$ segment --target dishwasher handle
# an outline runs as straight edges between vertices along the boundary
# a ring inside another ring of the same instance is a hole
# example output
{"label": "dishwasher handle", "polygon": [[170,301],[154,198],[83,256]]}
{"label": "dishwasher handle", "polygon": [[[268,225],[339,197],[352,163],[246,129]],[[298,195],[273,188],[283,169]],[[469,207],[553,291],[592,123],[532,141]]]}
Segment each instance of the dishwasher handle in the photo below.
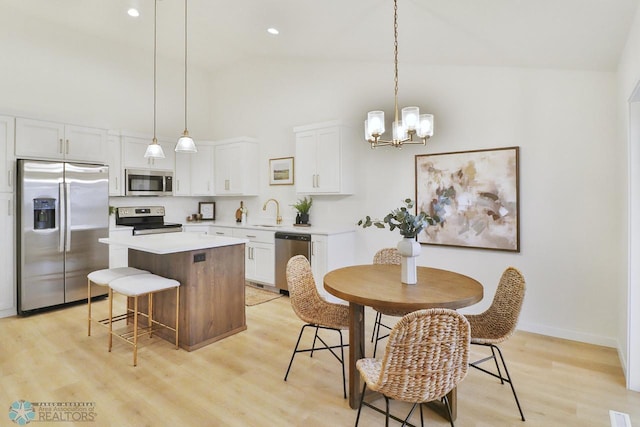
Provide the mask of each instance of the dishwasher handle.
{"label": "dishwasher handle", "polygon": [[275,239],[293,240],[298,241],[311,241],[311,235],[309,234],[290,233],[282,232],[276,232],[275,235]]}

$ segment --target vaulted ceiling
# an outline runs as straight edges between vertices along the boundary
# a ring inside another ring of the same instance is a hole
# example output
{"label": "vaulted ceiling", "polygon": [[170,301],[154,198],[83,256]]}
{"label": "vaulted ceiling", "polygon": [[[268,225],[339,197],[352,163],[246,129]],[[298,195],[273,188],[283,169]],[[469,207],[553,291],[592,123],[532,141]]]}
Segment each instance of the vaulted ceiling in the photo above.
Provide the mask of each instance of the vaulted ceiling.
{"label": "vaulted ceiling", "polygon": [[[531,67],[614,71],[639,0],[398,0],[400,62],[447,65],[475,65]],[[189,0],[189,61],[213,69],[223,67],[248,58],[296,59],[300,60],[377,61],[388,62],[393,60],[393,1],[386,0]],[[40,20],[72,28],[80,35],[86,33],[147,51],[153,47],[153,0],[0,0],[0,13],[27,16],[29,20]],[[184,0],[158,0],[158,54],[182,59],[184,43]],[[125,11],[132,6],[139,7],[141,14],[138,18],[129,17]],[[268,26],[280,29],[280,35],[273,36],[266,33]]]}

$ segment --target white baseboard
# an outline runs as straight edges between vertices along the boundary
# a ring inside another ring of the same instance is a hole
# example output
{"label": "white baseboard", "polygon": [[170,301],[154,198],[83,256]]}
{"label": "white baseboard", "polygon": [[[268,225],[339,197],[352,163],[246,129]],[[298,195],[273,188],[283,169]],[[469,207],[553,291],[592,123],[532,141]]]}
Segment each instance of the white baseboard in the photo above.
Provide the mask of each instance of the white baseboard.
{"label": "white baseboard", "polygon": [[617,339],[591,334],[578,332],[559,328],[555,328],[537,324],[520,322],[518,325],[519,330],[565,339],[603,346],[619,349]]}

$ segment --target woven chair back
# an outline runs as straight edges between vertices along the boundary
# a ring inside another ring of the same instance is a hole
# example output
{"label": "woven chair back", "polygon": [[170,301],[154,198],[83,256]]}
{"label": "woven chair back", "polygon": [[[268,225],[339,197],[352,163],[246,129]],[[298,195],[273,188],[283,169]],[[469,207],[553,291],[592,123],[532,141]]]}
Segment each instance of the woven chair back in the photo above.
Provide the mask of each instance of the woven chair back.
{"label": "woven chair back", "polygon": [[521,272],[517,269],[513,267],[508,267],[503,273],[500,280],[491,305],[483,314],[486,318],[483,323],[491,326],[490,336],[501,340],[505,340],[511,336],[515,331],[523,303],[526,287],[525,279]]}
{"label": "woven chair back", "polygon": [[464,316],[452,310],[437,308],[412,312],[402,318],[391,331],[382,362],[380,375],[374,389],[393,399],[411,402],[426,402],[442,398],[455,387],[467,375],[470,338],[470,327]]}
{"label": "woven chair back", "polygon": [[384,248],[375,253],[373,260],[373,264],[386,264],[401,265],[401,256],[396,248]]}
{"label": "woven chair back", "polygon": [[293,309],[297,316],[305,322],[314,324],[324,317],[321,311],[324,302],[321,298],[317,290],[309,262],[305,256],[301,255],[296,255],[289,260],[287,264],[286,272],[290,301]]}

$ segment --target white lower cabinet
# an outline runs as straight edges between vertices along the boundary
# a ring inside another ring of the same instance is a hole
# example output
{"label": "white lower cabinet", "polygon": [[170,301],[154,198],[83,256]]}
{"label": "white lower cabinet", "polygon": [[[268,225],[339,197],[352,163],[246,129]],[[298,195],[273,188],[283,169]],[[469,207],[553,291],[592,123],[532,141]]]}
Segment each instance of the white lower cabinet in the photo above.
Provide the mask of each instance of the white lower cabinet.
{"label": "white lower cabinet", "polygon": [[2,251],[0,251],[0,271],[2,271],[2,276],[0,279],[0,317],[4,317],[11,316],[16,314],[16,294],[15,271],[15,257],[14,218],[15,207],[12,193],[0,193],[0,241],[5,243]]}
{"label": "white lower cabinet", "polygon": [[325,235],[318,235],[312,234],[311,260],[310,260],[314,278],[318,292],[328,300],[334,302],[341,302],[343,301],[329,294],[324,288],[324,275],[335,269],[351,265],[354,263],[355,237],[355,232],[346,232],[344,233]]}
{"label": "white lower cabinet", "polygon": [[240,228],[241,229],[232,229],[232,236],[239,238],[249,239],[249,243],[245,245],[245,279],[249,281],[271,286],[275,286],[275,232]]}
{"label": "white lower cabinet", "polygon": [[[128,250],[125,246],[109,245],[109,268],[128,267]],[[116,229],[118,230],[111,229],[109,232],[109,238],[116,238],[120,236],[129,236],[132,234],[132,230],[129,228],[124,229]]]}
{"label": "white lower cabinet", "polygon": [[210,234],[210,226],[205,224],[183,224],[183,231],[189,233],[206,234]]}

